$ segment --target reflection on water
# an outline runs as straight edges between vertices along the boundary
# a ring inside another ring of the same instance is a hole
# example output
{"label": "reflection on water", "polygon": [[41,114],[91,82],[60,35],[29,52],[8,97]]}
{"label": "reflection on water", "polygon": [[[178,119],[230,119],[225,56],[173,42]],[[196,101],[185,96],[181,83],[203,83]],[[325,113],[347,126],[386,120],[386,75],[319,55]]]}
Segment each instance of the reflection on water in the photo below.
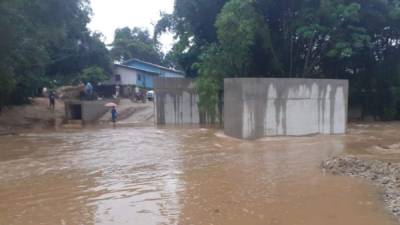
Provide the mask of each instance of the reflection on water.
{"label": "reflection on water", "polygon": [[[219,131],[190,128],[155,128],[151,127],[86,130],[78,132],[53,132],[21,135],[17,137],[0,137],[0,224],[12,225],[27,224],[115,225],[136,224],[140,225],[163,224],[235,225],[254,224],[282,224],[333,225],[342,224],[357,225],[396,224],[392,217],[384,210],[376,189],[359,180],[323,174],[319,168],[321,161],[338,154],[378,155],[367,150],[375,145],[394,145],[398,139],[400,125],[354,125],[347,136],[324,136],[297,138],[267,138],[253,142],[236,140],[224,137]],[[389,154],[379,155],[376,157],[388,157]]]}

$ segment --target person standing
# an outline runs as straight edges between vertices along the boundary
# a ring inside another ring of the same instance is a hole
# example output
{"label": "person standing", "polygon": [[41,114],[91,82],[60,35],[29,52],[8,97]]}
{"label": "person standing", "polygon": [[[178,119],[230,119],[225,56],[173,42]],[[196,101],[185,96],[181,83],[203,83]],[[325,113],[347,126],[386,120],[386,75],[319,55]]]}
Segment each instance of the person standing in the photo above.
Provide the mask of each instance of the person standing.
{"label": "person standing", "polygon": [[55,95],[54,91],[51,91],[48,96],[49,100],[49,106],[52,111],[56,110],[55,109]]}
{"label": "person standing", "polygon": [[118,114],[115,106],[113,106],[111,111],[112,121],[114,124],[118,121],[117,120]]}
{"label": "person standing", "polygon": [[88,98],[91,99],[93,94],[93,87],[91,83],[89,82],[88,81],[85,87],[85,93]]}
{"label": "person standing", "polygon": [[134,90],[134,94],[135,100],[134,98],[135,102],[141,101],[140,100],[140,91],[138,86],[135,86]]}

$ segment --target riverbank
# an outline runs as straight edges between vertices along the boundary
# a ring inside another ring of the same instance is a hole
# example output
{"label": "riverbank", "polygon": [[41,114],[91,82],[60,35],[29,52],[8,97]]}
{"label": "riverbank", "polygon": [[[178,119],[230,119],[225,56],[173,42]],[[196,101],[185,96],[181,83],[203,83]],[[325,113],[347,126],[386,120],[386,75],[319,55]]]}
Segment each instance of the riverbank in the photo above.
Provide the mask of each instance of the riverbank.
{"label": "riverbank", "polygon": [[[139,124],[152,126],[154,123],[154,103],[149,101],[145,103],[139,103],[133,102],[129,99],[125,98],[121,99],[117,107],[118,115],[118,120],[117,124]],[[111,113],[107,113],[100,118],[99,117],[98,123],[99,125],[110,123],[111,121]]]}
{"label": "riverbank", "polygon": [[24,105],[18,106],[12,106],[4,109],[0,115],[0,136],[9,135],[14,135],[27,130],[38,130],[51,128],[59,126],[62,122],[64,118],[64,104],[61,100],[57,100],[54,111],[49,108],[48,102],[48,98],[33,98],[31,104]]}
{"label": "riverbank", "polygon": [[[32,130],[45,130],[51,128],[56,128],[60,127],[64,121],[65,111],[64,101],[61,99],[57,99],[56,106],[54,111],[50,110],[47,98],[34,98],[30,104],[5,108],[0,115],[0,136],[14,135],[28,131],[28,132],[32,132]],[[119,113],[118,124],[123,125],[129,124],[154,125],[154,106],[153,102],[141,103],[135,103],[128,99],[121,99],[118,105],[117,109]],[[94,126],[107,124],[111,122],[111,115],[107,111],[99,120],[92,124]],[[62,96],[68,96],[70,95],[64,94]]]}
{"label": "riverbank", "polygon": [[378,160],[366,159],[354,156],[341,156],[323,162],[321,166],[325,171],[335,175],[342,175],[362,178],[372,182],[374,184],[381,188],[384,201],[388,210],[400,220],[400,163],[386,162]]}

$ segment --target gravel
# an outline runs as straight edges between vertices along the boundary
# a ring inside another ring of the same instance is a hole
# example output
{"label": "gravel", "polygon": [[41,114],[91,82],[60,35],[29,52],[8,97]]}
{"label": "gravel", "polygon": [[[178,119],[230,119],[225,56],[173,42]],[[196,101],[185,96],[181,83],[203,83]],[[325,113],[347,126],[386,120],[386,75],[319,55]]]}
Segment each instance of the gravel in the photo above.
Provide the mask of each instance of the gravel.
{"label": "gravel", "polygon": [[321,166],[324,170],[335,175],[343,175],[363,178],[372,182],[383,189],[383,197],[386,207],[400,220],[400,163],[393,163],[376,160],[361,159],[354,156],[343,156],[341,157],[337,157],[323,162]]}

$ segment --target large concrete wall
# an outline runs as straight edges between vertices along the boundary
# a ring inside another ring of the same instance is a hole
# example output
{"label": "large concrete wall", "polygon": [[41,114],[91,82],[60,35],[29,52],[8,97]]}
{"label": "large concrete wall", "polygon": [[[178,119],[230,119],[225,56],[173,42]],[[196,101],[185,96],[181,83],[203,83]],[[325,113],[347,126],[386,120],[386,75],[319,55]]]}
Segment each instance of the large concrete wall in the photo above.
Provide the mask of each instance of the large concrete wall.
{"label": "large concrete wall", "polygon": [[225,79],[224,84],[225,93],[224,98],[224,129],[226,134],[233,137],[247,139],[255,139],[267,136],[297,136],[315,134],[342,134],[346,132],[348,100],[348,81],[344,80],[310,79],[285,79],[251,78],[234,78],[232,79]]}
{"label": "large concrete wall", "polygon": [[154,81],[154,85],[155,97],[154,101],[155,105],[155,122],[158,124],[200,124],[200,118],[198,108],[198,97],[195,92],[194,87],[193,80],[189,79],[175,78],[155,78]]}

